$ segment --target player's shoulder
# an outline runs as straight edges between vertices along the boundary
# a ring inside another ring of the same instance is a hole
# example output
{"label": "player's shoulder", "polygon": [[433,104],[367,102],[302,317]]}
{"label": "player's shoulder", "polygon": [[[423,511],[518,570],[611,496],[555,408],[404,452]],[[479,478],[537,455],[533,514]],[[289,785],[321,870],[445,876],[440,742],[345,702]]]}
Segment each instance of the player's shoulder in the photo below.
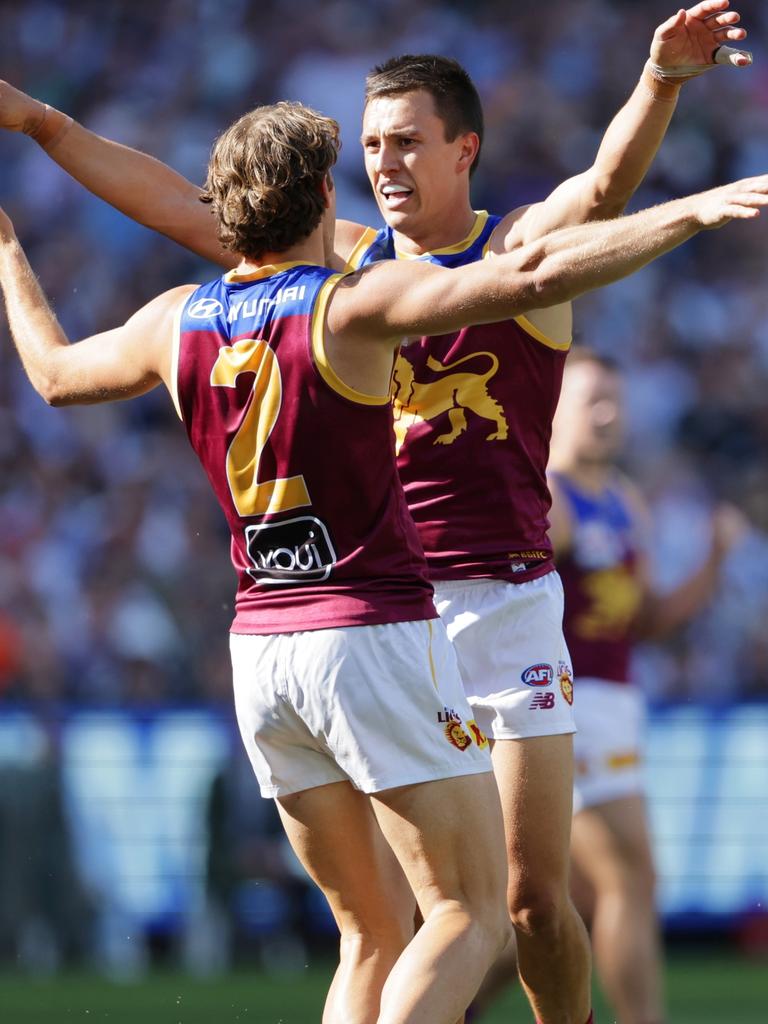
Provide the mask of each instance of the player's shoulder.
{"label": "player's shoulder", "polygon": [[342,270],[350,266],[352,256],[355,251],[367,237],[373,233],[373,229],[361,224],[346,220],[340,219],[336,221],[334,241],[334,270]]}
{"label": "player's shoulder", "polygon": [[185,301],[200,286],[196,284],[186,284],[175,287],[157,295],[142,307],[129,319],[133,322],[141,322],[150,327],[160,324],[164,321],[172,321],[180,311]]}
{"label": "player's shoulder", "polygon": [[489,243],[489,251],[498,255],[510,252],[519,247],[525,243],[525,228],[529,214],[538,204],[528,204],[517,208],[502,216],[493,231]]}

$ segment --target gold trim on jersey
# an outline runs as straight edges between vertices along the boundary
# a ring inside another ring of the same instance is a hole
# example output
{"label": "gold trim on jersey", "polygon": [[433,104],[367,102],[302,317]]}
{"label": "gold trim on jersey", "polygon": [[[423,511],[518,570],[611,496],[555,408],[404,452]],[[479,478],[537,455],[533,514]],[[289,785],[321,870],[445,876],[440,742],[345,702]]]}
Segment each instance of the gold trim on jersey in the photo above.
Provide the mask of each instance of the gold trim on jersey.
{"label": "gold trim on jersey", "polygon": [[364,405],[387,405],[391,401],[389,392],[382,396],[365,394],[346,385],[335,372],[328,359],[325,349],[324,338],[327,304],[334,289],[344,274],[335,274],[327,279],[321,287],[316,298],[311,320],[311,336],[312,352],[315,364],[321,377],[330,388],[349,400]]}
{"label": "gold trim on jersey", "polygon": [[181,333],[181,320],[183,312],[190,297],[195,292],[191,292],[182,300],[174,314],[172,330],[171,349],[171,363],[169,387],[170,394],[178,417],[183,423],[183,416],[180,404],[178,389],[178,379]]}
{"label": "gold trim on jersey", "polygon": [[376,239],[377,232],[375,228],[367,227],[349,254],[345,264],[345,271],[349,272],[359,269],[359,261],[364,252],[372,243]]}
{"label": "gold trim on jersey", "polygon": [[475,211],[475,221],[469,234],[461,241],[451,246],[432,250],[422,254],[415,254],[404,252],[395,247],[396,259],[417,260],[427,256],[434,256],[458,254],[469,248],[477,239],[486,225],[489,215],[487,211]]}
{"label": "gold trim on jersey", "polygon": [[247,282],[266,278],[299,266],[315,265],[309,264],[305,261],[290,261],[285,263],[275,264],[266,264],[253,271],[241,274],[235,269],[228,271],[224,276],[224,280],[229,283]]}
{"label": "gold trim on jersey", "polygon": [[515,322],[533,338],[550,349],[567,352],[570,348],[572,343],[572,337],[564,342],[558,342],[550,338],[536,327],[524,314],[513,318]]}

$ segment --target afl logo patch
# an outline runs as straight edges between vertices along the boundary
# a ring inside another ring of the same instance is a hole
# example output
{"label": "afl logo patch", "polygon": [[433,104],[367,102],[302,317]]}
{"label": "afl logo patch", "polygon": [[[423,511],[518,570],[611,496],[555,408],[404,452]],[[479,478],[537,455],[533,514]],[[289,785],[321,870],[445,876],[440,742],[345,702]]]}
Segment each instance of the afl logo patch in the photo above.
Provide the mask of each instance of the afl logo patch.
{"label": "afl logo patch", "polygon": [[537,687],[549,686],[553,682],[554,674],[552,666],[546,663],[537,663],[526,668],[521,675],[522,682],[528,686]]}
{"label": "afl logo patch", "polygon": [[224,308],[221,302],[214,298],[200,298],[192,303],[189,307],[187,312],[189,317],[195,319],[211,319],[223,314]]}

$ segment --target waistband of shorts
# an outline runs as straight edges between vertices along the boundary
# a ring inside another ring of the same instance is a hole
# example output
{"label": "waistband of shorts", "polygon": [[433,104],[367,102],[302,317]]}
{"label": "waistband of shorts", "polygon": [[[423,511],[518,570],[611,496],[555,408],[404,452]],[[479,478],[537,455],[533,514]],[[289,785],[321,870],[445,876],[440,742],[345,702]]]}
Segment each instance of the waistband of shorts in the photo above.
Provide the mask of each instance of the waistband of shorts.
{"label": "waistband of shorts", "polygon": [[537,586],[541,586],[552,577],[559,578],[554,566],[544,574],[525,581],[516,582],[500,577],[486,577],[467,579],[443,580],[433,580],[433,586],[436,592],[455,591],[461,591],[472,589],[493,587],[497,588],[511,587],[517,589],[532,589]]}

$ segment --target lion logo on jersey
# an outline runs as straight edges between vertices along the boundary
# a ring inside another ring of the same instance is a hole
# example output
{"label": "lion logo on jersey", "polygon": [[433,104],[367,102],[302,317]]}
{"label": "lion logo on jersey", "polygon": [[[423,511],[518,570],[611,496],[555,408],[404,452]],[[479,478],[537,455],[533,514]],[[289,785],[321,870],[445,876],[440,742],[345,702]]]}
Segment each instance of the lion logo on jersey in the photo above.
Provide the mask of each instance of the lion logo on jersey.
{"label": "lion logo on jersey", "polygon": [[[485,437],[487,441],[506,440],[508,436],[508,424],[502,407],[488,392],[487,383],[496,374],[499,364],[497,357],[491,352],[479,351],[445,364],[430,356],[427,360],[428,368],[441,376],[437,380],[426,383],[416,380],[413,366],[402,353],[397,358],[393,373],[393,402],[397,453],[399,452],[409,429],[417,423],[432,420],[444,413],[448,414],[451,430],[436,436],[432,444],[451,445],[467,428],[467,410],[480,417],[495,423],[495,429]],[[490,362],[490,368],[484,373],[454,372],[459,365],[479,357],[486,357]]]}

